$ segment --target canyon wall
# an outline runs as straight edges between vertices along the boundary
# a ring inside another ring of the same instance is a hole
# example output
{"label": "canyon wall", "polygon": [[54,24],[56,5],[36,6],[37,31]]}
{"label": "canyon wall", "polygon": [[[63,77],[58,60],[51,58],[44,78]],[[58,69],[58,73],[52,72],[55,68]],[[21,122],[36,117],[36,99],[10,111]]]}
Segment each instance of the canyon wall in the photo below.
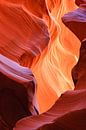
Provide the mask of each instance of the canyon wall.
{"label": "canyon wall", "polygon": [[[60,129],[61,130],[65,130],[69,129],[74,130],[78,130],[85,129],[86,119],[86,102],[85,104],[86,96],[86,88],[85,90],[86,82],[86,74],[85,70],[86,64],[85,62],[86,58],[86,13],[86,0],[41,0],[31,1],[33,0],[18,0],[20,1],[15,0],[11,1],[12,0],[4,0],[0,2],[0,55],[0,65],[1,77],[8,78],[7,82],[9,87],[9,80],[12,80],[14,86],[19,85],[24,87],[27,94],[28,94],[28,98],[27,103],[30,98],[32,103],[30,104],[31,110],[29,107],[30,115],[34,115],[34,114],[43,113],[37,116],[26,117],[20,120],[15,126],[14,130],[41,130],[41,129],[45,130],[49,129],[54,130]],[[0,87],[3,86],[3,82],[0,79]],[[23,116],[29,116],[29,115],[25,114],[22,112]],[[39,109],[38,107],[37,103],[39,105]],[[34,105],[36,107],[33,109]],[[24,101],[24,97],[22,101]]]}

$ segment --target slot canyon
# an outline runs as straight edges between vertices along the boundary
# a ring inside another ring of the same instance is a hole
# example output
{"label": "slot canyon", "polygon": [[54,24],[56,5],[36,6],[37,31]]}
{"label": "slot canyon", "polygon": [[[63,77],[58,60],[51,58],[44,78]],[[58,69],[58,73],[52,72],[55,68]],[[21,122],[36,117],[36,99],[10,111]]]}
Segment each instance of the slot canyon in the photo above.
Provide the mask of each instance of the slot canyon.
{"label": "slot canyon", "polygon": [[0,130],[86,130],[86,67],[86,0],[0,0]]}

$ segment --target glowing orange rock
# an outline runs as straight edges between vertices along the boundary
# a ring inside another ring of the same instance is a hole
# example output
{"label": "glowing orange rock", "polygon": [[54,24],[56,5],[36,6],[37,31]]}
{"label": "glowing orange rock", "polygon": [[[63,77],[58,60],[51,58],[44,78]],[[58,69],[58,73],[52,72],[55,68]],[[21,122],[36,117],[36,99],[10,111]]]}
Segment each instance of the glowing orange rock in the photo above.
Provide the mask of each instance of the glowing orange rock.
{"label": "glowing orange rock", "polygon": [[[83,118],[81,114],[85,115],[85,112],[86,104],[82,102],[86,102],[86,90],[77,90],[68,92],[63,95],[59,99],[55,104],[55,102],[61,94],[67,90],[74,89],[74,86],[71,75],[71,70],[77,61],[79,56],[79,52],[80,42],[77,38],[69,29],[65,27],[60,18],[65,14],[77,8],[73,1],[69,0],[38,0],[34,1],[30,0],[18,0],[20,1],[15,0],[11,1],[12,0],[4,0],[0,2],[0,29],[0,37],[1,41],[0,48],[0,53],[8,57],[17,62],[23,66],[31,67],[32,71],[36,77],[37,83],[37,98],[40,108],[40,112],[44,112],[50,108],[54,103],[54,106],[47,112],[38,116],[30,117],[23,119],[16,125],[14,129],[16,130],[40,129],[39,126],[42,129],[54,129],[61,128],[62,125],[69,129],[76,129],[77,123],[77,118],[76,114],[80,115],[81,118],[78,118],[78,128],[80,128],[81,123],[79,123]],[[71,125],[71,121],[75,120],[75,124]],[[42,127],[43,125],[53,123],[53,124]],[[80,37],[81,40],[86,37],[84,33],[84,38]],[[80,11],[83,10],[82,12],[86,11],[80,8]],[[83,122],[83,129],[85,123]],[[74,116],[69,120],[72,115]],[[14,79],[18,79],[16,76]],[[70,109],[71,111],[73,113],[70,113]],[[72,96],[72,101],[71,99]],[[55,121],[56,118],[56,123]]]}
{"label": "glowing orange rock", "polygon": [[[66,25],[72,30],[73,28],[73,32],[77,35],[80,40],[84,40],[81,45],[80,51],[80,55],[79,60],[77,64],[75,69],[73,69],[73,78],[76,84],[74,85],[76,86],[75,90],[70,91],[66,92],[60,97],[52,108],[48,111],[43,114],[42,114],[38,116],[32,117],[28,117],[23,119],[17,123],[14,129],[15,130],[29,130],[27,129],[34,130],[55,130],[59,129],[62,130],[66,129],[74,130],[78,130],[85,129],[86,119],[86,73],[85,69],[86,65],[86,39],[85,41],[86,36],[86,32],[85,28],[86,24],[85,25],[86,21],[85,15],[86,11],[85,8],[81,8],[83,9],[78,10],[80,9],[75,10],[73,13],[69,13],[63,17],[63,20]],[[74,24],[72,21],[74,20],[78,22],[76,23],[82,23],[81,26],[81,35],[77,30],[78,26],[77,26],[78,24],[75,25],[76,29],[74,28]],[[80,12],[80,16],[83,16],[81,20],[79,17],[79,10]],[[70,21],[70,23],[68,22],[67,24],[67,21]],[[72,15],[72,19],[71,17]],[[84,23],[83,21],[84,19]],[[75,17],[76,16],[78,17]]]}
{"label": "glowing orange rock", "polygon": [[75,90],[64,92],[66,93],[62,94],[60,98],[59,98],[51,109],[43,114],[42,114],[38,116],[24,118],[17,123],[14,129],[15,130],[28,130],[28,129],[32,130],[36,129],[34,130],[58,130],[56,129],[63,130],[78,130],[85,129],[86,127],[86,69],[85,71],[86,63],[86,39],[81,45],[80,51],[80,55],[79,60],[76,66],[76,69],[73,70],[73,77],[76,81],[75,77],[77,72],[77,80],[75,86],[76,86]]}
{"label": "glowing orange rock", "polygon": [[45,20],[40,19],[34,15],[23,6],[19,4],[16,5],[14,2],[14,4],[8,3],[1,3],[0,1],[0,43],[1,41],[0,48],[0,53],[14,60],[22,65],[26,66],[26,65],[30,66],[34,57],[41,53],[44,48],[48,45],[49,39],[49,35],[47,26],[44,21]]}
{"label": "glowing orange rock", "polygon": [[[10,58],[23,66],[27,66],[31,68],[36,78],[38,87],[37,90],[37,97],[40,108],[40,112],[43,112],[49,109],[55,102],[60,95],[65,91],[69,89],[73,89],[74,87],[71,76],[71,70],[75,63],[76,63],[77,59],[79,53],[78,52],[80,44],[79,40],[75,37],[73,33],[66,29],[61,20],[61,17],[67,12],[76,8],[73,1],[67,1],[69,0],[64,1],[58,0],[54,1],[50,0],[46,1],[46,0],[41,1],[39,0],[33,1],[33,2],[29,0],[18,0],[20,1],[15,0],[11,1],[12,0],[3,0],[5,1],[0,1],[0,23],[0,37],[1,41],[0,48],[0,53]],[[73,46],[74,43],[70,40],[71,39],[75,42],[77,42],[77,44]],[[68,38],[69,35],[69,40]],[[52,95],[51,97],[49,96]]]}

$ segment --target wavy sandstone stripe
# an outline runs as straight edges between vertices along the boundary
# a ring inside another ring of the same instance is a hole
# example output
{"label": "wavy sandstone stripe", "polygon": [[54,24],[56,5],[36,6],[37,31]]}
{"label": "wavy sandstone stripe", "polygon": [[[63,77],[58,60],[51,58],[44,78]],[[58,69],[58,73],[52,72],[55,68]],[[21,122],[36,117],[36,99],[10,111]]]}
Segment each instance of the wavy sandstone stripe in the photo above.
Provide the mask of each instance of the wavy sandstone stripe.
{"label": "wavy sandstone stripe", "polygon": [[[54,0],[56,1],[50,0],[36,0],[36,2],[31,0],[18,0],[20,1],[15,0],[11,1],[12,0],[3,0],[5,1],[0,1],[0,42],[3,44],[0,44],[0,53],[24,66],[32,67],[31,68],[36,78],[37,82],[38,89],[37,90],[37,96],[40,108],[40,112],[43,112],[49,109],[54,103],[57,99],[60,94],[69,89],[73,89],[74,88],[71,76],[71,68],[73,67],[77,60],[78,54],[77,50],[79,49],[80,44],[72,45],[74,44],[71,39],[75,42],[79,43],[78,39],[68,30],[65,27],[62,23],[61,18],[65,13],[72,10],[76,8],[73,1],[65,0],[67,1],[61,0]],[[46,48],[45,50],[43,49]],[[49,96],[52,95],[51,97]]]}
{"label": "wavy sandstone stripe", "polygon": [[[80,130],[85,128],[86,120],[86,88],[85,90],[86,82],[86,78],[85,80],[86,74],[84,70],[85,65],[85,55],[83,54],[84,58],[80,56],[79,65],[78,70],[73,68],[73,79],[75,83],[76,89],[66,92],[65,91],[70,89],[74,89],[74,87],[71,75],[71,71],[73,67],[76,63],[78,59],[79,55],[80,39],[85,41],[86,35],[86,29],[85,31],[86,25],[86,0],[75,0],[76,4],[81,7],[77,9],[77,7],[74,2],[75,1],[69,0],[28,0],[1,0],[0,3],[0,53],[5,56],[13,60],[11,62],[13,64],[14,60],[23,66],[31,67],[32,70],[36,78],[37,82],[37,97],[39,104],[40,108],[40,112],[45,112],[46,113],[37,116],[29,117],[23,119],[18,122],[13,130],[28,130],[28,129],[32,130],[36,129],[40,130],[55,129],[76,130]],[[20,76],[19,73],[22,73],[18,70],[16,71],[13,66],[9,69],[14,73],[14,69],[17,73],[17,76]],[[62,19],[65,24],[68,28],[65,27],[60,18],[64,15]],[[65,92],[59,99],[57,98],[64,92]],[[9,70],[7,65],[1,68],[7,67],[7,71]],[[79,27],[79,32],[76,25]],[[74,10],[71,14],[71,10]],[[71,22],[71,17],[73,21]],[[76,36],[73,34],[75,32]],[[15,79],[19,80],[17,77]],[[83,45],[80,47],[83,48]],[[77,36],[79,39],[78,41]],[[74,28],[75,25],[75,30]],[[3,57],[2,60],[3,62]],[[29,72],[28,75],[29,77]],[[71,23],[71,27],[70,24]]]}
{"label": "wavy sandstone stripe", "polygon": [[[0,43],[3,43],[1,44],[0,45],[0,50],[1,54],[2,54],[8,57],[17,62],[20,62],[21,64],[28,65],[27,62],[28,64],[27,60],[29,60],[29,62],[32,62],[33,57],[41,53],[42,51],[47,45],[49,41],[49,35],[47,26],[44,21],[45,20],[40,19],[34,15],[29,11],[21,4],[8,4],[0,3]],[[23,62],[25,63],[22,63]]]}
{"label": "wavy sandstone stripe", "polygon": [[[86,73],[85,69],[86,65],[86,40],[82,42],[80,50],[80,55],[78,63],[76,65],[73,70],[73,78],[75,82],[76,80],[75,89],[75,90],[64,92],[66,93],[62,94],[60,98],[59,98],[51,109],[43,114],[42,114],[38,116],[24,118],[18,122],[17,123],[14,129],[15,130],[58,130],[56,129],[63,130],[85,130],[86,126]],[[76,77],[77,74],[77,79]]]}
{"label": "wavy sandstone stripe", "polygon": [[[37,86],[36,83],[37,85],[34,75],[33,76],[32,71],[26,67],[23,67],[21,66],[17,63],[7,58],[2,55],[0,55],[0,80],[1,78],[0,85],[0,89],[4,88],[2,87],[7,88],[14,89],[16,86],[16,92],[17,90],[18,85],[16,84],[21,84],[19,85],[24,87],[22,88],[25,88],[27,92],[28,102],[31,102],[30,106],[32,104],[34,106],[38,109],[37,106],[38,108],[36,97]],[[2,77],[7,77],[5,78]],[[5,80],[6,78],[6,82]],[[21,102],[23,102],[22,100]],[[3,75],[5,76],[2,76]]]}
{"label": "wavy sandstone stripe", "polygon": [[[73,89],[74,88],[71,76],[71,70],[75,63],[76,63],[79,52],[80,43],[79,41],[73,33],[66,28],[65,27],[62,22],[61,19],[62,16],[69,11],[70,11],[76,8],[73,1],[71,1],[65,0],[67,1],[62,0],[60,1],[55,1],[53,9],[52,6],[48,5],[51,10],[50,12],[48,8],[49,15],[51,19],[50,20],[49,29],[51,38],[47,48],[42,54],[41,52],[41,56],[40,56],[35,59],[34,60],[31,68],[36,78],[38,84],[37,95],[38,100],[40,107],[40,111],[43,112],[48,109],[53,105],[60,94],[69,89]],[[57,28],[57,33],[54,33],[54,27]],[[76,44],[73,43],[78,43]],[[58,6],[58,10],[57,8]],[[47,75],[46,73],[47,71]],[[50,96],[51,95],[53,96]]]}
{"label": "wavy sandstone stripe", "polygon": [[[70,23],[68,22],[67,24],[67,20],[71,22],[71,25],[74,29],[74,25],[73,20],[76,21],[77,21],[76,28],[74,31],[75,34],[77,34],[77,31],[78,25],[81,25],[81,34],[78,33],[77,37],[82,41],[81,45],[79,58],[78,62],[74,68],[72,72],[73,74],[73,78],[75,85],[75,90],[69,91],[62,94],[60,98],[59,98],[51,109],[43,114],[42,114],[38,116],[30,117],[25,118],[18,122],[14,129],[15,130],[29,130],[27,129],[34,130],[58,130],[56,129],[63,130],[83,130],[81,129],[85,130],[86,128],[86,69],[85,71],[86,65],[86,35],[85,25],[86,21],[83,22],[83,19],[86,20],[85,13],[86,10],[81,8],[80,10],[80,8],[76,10],[73,13],[69,13],[63,17],[64,22],[68,27],[68,28],[72,30],[72,28],[70,28]],[[82,22],[80,17],[79,16],[78,18],[80,12],[80,16],[82,16]],[[72,14],[73,14],[72,17],[73,16],[71,20],[71,15]],[[80,0],[79,1],[76,2],[80,2]],[[79,23],[81,22],[82,24]],[[76,13],[77,12],[79,13]]]}
{"label": "wavy sandstone stripe", "polygon": [[[4,130],[4,127],[6,127],[6,129],[7,130],[7,128],[11,128],[11,130],[13,126],[14,127],[16,122],[20,119],[27,116],[33,115],[37,115],[39,110],[38,111],[38,106],[36,98],[36,90],[37,88],[35,78],[33,75],[31,70],[25,67],[20,66],[19,64],[7,58],[0,54],[0,124],[0,129],[3,130]],[[2,125],[3,123],[4,121],[4,125]]]}
{"label": "wavy sandstone stripe", "polygon": [[85,130],[86,128],[86,68],[86,39],[84,39],[81,44],[80,53],[79,59],[78,62],[75,67],[74,67],[72,72],[73,78],[75,85],[75,90],[68,91],[61,95],[61,97],[59,98],[51,109],[43,114],[42,114],[38,116],[24,118],[18,122],[17,123],[14,129],[15,130],[58,130],[56,129],[63,130]]}
{"label": "wavy sandstone stripe", "polygon": [[[18,0],[20,1],[15,0],[11,1],[12,0],[5,0],[0,2],[0,25],[1,23],[0,30],[0,42],[3,44],[0,44],[0,53],[8,57],[24,66],[32,67],[31,68],[36,78],[37,82],[38,89],[37,90],[37,97],[39,104],[40,108],[40,112],[43,112],[47,110],[54,104],[58,97],[59,96],[65,91],[69,89],[73,89],[74,88],[71,76],[71,68],[73,67],[77,60],[78,55],[78,51],[80,44],[78,40],[74,35],[73,33],[66,29],[61,20],[61,17],[67,12],[72,10],[76,8],[73,1],[65,0],[67,1],[61,0],[41,0],[43,1],[37,0],[32,2],[32,0]],[[72,41],[77,42],[76,46]],[[44,51],[42,49],[46,48]],[[36,55],[41,54],[38,56]],[[36,58],[33,57],[36,56]],[[49,96],[52,95],[51,97]]]}

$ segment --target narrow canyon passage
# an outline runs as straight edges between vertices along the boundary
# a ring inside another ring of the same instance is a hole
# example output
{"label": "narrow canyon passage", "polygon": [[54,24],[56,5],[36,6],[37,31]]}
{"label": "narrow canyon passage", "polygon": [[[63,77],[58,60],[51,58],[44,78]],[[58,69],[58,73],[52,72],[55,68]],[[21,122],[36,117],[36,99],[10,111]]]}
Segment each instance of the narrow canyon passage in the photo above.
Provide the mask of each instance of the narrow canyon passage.
{"label": "narrow canyon passage", "polygon": [[[86,87],[86,79],[85,81],[86,74],[85,70],[86,66],[85,64],[86,42],[86,0],[26,0],[1,0],[0,3],[0,71],[2,76],[2,74],[8,78],[6,83],[3,85],[6,79],[0,78],[0,87],[7,85],[13,87],[17,97],[20,94],[19,101],[22,106],[23,101],[27,100],[26,109],[29,109],[29,115],[23,108],[19,118],[15,122],[19,121],[15,126],[14,130],[45,130],[49,129],[53,130],[65,130],[69,129],[74,130],[78,130],[82,127],[84,129],[85,120],[81,123],[80,121],[86,119],[81,116],[86,114],[86,102],[85,104],[86,96],[86,90],[82,88]],[[28,98],[26,99],[22,97],[23,93],[16,90],[15,86],[18,87],[20,86],[25,88],[25,92]],[[77,119],[80,123],[80,127],[76,122]],[[76,115],[80,113],[80,119]],[[38,113],[41,115],[35,116],[30,115],[37,115]],[[75,125],[72,121],[75,120]],[[69,126],[65,124],[68,124],[69,119]],[[72,122],[74,126],[72,126]],[[23,118],[22,120],[19,119]],[[63,127],[60,126],[63,125]]]}

